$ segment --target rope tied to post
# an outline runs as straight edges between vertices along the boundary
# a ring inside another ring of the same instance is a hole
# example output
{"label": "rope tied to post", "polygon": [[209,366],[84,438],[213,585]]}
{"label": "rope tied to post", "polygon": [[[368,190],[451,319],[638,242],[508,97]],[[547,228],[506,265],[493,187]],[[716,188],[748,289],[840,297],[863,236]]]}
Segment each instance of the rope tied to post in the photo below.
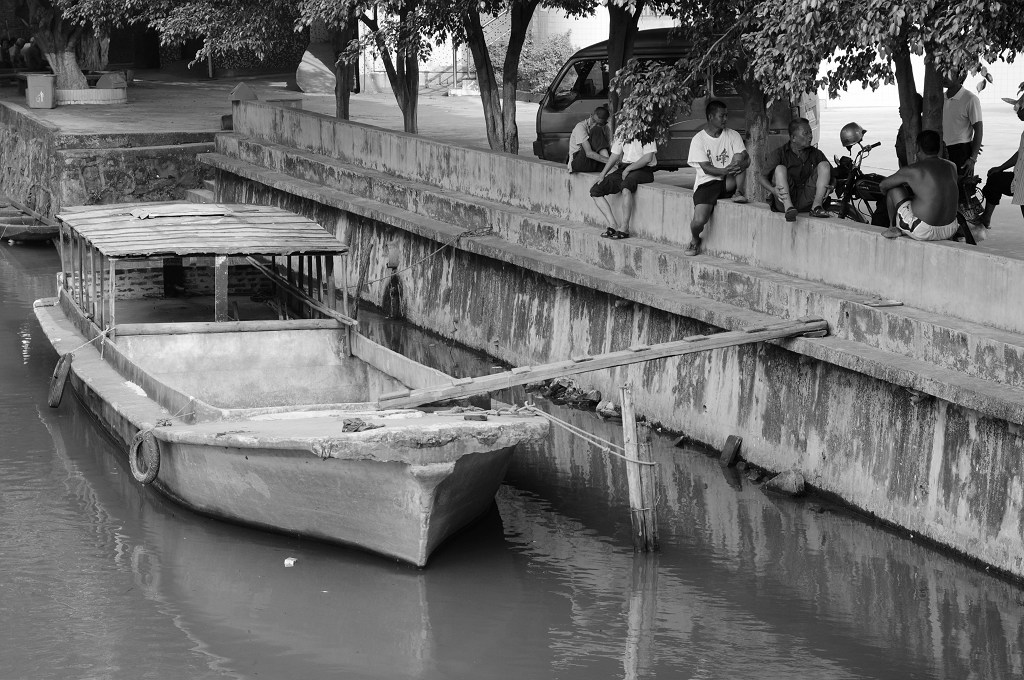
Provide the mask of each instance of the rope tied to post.
{"label": "rope tied to post", "polygon": [[558,418],[538,408],[531,403],[527,403],[521,408],[546,419],[554,425],[562,428],[579,437],[605,453],[639,465],[656,467],[657,462],[640,460],[624,455],[625,448],[610,441],[588,432],[568,422]]}

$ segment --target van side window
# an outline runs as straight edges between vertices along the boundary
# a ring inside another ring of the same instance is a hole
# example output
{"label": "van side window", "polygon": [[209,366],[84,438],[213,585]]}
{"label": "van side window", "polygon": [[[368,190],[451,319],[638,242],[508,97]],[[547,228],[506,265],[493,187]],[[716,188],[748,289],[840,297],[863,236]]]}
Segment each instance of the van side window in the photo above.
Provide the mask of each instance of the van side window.
{"label": "van side window", "polygon": [[575,101],[581,99],[590,99],[603,101],[607,99],[609,79],[606,60],[583,60],[573,64],[565,73],[563,77],[555,86],[548,104],[549,108],[556,110],[563,110]]}

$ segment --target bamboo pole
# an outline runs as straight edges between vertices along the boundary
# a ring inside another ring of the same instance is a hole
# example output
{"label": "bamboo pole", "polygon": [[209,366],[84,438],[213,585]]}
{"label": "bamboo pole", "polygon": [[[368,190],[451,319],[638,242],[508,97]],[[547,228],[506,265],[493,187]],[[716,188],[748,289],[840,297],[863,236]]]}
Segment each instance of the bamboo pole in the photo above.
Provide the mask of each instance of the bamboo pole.
{"label": "bamboo pole", "polygon": [[649,428],[644,428],[644,432],[638,432],[630,385],[626,385],[620,388],[625,455],[631,460],[626,463],[627,480],[633,536],[634,551],[647,552],[658,550],[658,540],[655,507],[654,486],[649,482],[645,486],[641,469],[649,466],[641,463],[651,463],[651,449]]}
{"label": "bamboo pole", "polygon": [[110,306],[109,325],[111,330],[108,336],[113,341],[116,331],[115,303],[116,293],[116,279],[115,268],[116,260],[113,258],[109,258],[110,300],[109,302]]}

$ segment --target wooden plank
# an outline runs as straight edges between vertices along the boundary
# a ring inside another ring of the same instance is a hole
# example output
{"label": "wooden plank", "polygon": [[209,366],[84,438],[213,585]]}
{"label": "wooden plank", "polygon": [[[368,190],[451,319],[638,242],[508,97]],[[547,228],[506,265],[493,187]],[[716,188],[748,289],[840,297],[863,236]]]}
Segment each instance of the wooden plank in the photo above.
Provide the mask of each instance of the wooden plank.
{"label": "wooden plank", "polygon": [[117,335],[122,336],[201,334],[305,330],[337,329],[344,324],[332,319],[301,319],[299,320],[262,320],[211,322],[150,323],[123,324],[117,327]]}
{"label": "wooden plank", "polygon": [[709,336],[704,340],[692,341],[682,340],[641,347],[637,346],[624,350],[595,356],[589,361],[578,363],[567,361],[533,367],[529,373],[504,372],[477,377],[472,383],[456,385],[447,384],[416,390],[406,397],[380,401],[388,408],[402,408],[413,407],[449,399],[458,399],[527,383],[680,355],[797,336],[812,332],[829,330],[827,322],[821,319],[805,319],[796,321],[785,321],[751,333],[744,331],[725,332]]}

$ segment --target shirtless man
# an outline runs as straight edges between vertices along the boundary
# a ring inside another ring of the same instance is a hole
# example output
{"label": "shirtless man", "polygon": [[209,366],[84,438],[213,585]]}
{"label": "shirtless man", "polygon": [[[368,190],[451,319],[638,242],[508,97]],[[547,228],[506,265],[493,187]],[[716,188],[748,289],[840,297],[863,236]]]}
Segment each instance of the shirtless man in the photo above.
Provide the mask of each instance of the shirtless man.
{"label": "shirtless man", "polygon": [[917,143],[919,148],[918,161],[906,166],[882,181],[879,186],[885,194],[890,217],[890,228],[882,234],[887,238],[897,238],[904,234],[916,240],[941,240],[950,238],[959,229],[956,217],[958,204],[957,181],[957,165],[939,157],[941,150],[941,136],[933,130],[924,130],[917,136]]}

